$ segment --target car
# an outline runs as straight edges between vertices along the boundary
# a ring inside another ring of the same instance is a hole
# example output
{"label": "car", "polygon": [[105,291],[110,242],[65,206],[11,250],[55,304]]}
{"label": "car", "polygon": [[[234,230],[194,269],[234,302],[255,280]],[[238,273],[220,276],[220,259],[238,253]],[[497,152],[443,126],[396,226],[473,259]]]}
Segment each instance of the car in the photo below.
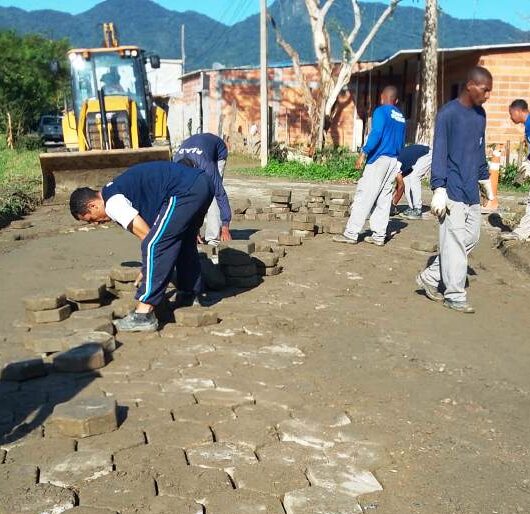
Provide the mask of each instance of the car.
{"label": "car", "polygon": [[51,115],[45,115],[40,118],[38,132],[44,143],[58,143],[63,142],[63,133],[62,129],[61,116]]}

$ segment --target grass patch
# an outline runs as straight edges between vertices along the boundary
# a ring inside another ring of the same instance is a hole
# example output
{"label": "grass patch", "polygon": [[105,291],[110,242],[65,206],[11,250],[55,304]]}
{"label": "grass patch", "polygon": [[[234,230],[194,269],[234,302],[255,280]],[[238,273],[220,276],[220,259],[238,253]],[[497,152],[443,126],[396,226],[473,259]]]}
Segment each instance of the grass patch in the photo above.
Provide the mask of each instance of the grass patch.
{"label": "grass patch", "polygon": [[6,148],[4,136],[0,134],[0,222],[4,223],[28,213],[39,204],[41,192],[41,175],[38,157],[39,150],[10,150]]}

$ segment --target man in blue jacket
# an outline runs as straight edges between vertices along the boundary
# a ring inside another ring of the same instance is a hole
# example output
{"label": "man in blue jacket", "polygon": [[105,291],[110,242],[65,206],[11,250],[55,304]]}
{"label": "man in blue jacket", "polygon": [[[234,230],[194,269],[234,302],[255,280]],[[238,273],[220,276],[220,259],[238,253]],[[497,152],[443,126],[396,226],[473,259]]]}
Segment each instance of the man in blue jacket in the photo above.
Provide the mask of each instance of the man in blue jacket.
{"label": "man in blue jacket", "polygon": [[231,239],[229,228],[231,217],[231,211],[227,195],[222,182],[226,162],[228,155],[227,146],[221,138],[211,133],[205,133],[194,135],[184,140],[173,156],[174,163],[186,158],[197,164],[198,168],[203,169],[210,175],[213,180],[215,175],[221,179],[216,181],[215,197],[206,216],[205,239],[208,244],[216,246],[222,241],[226,241]]}
{"label": "man in blue jacket", "polygon": [[492,87],[492,76],[487,69],[477,66],[469,71],[466,83],[457,99],[450,101],[441,108],[436,119],[431,176],[431,187],[434,192],[431,204],[431,212],[439,218],[439,254],[432,264],[417,276],[416,283],[432,301],[443,301],[444,306],[463,313],[473,313],[474,309],[468,302],[465,288],[469,255],[480,239],[481,211],[479,185],[489,200],[494,200],[485,151],[486,114],[482,106],[488,100]]}
{"label": "man in blue jacket", "polygon": [[393,184],[398,170],[397,157],[404,144],[405,138],[405,118],[397,106],[397,89],[393,86],[386,86],[381,95],[381,105],[374,111],[372,121],[372,129],[365,145],[358,165],[363,166],[365,159],[366,163],[363,174],[358,184],[347,225],[344,234],[333,238],[335,242],[354,244],[358,243],[358,237],[368,216],[372,233],[372,237],[366,237],[363,241],[380,246],[385,244],[387,226],[389,221]]}
{"label": "man in blue jacket", "polygon": [[197,295],[202,293],[201,270],[196,241],[197,235],[213,197],[214,184],[205,171],[166,161],[153,161],[132,166],[97,192],[87,187],[76,189],[70,196],[70,209],[74,218],[91,223],[101,223],[114,220],[141,240],[142,262],[142,282],[136,294],[138,302],[135,311],[115,323],[117,330],[135,332],[156,330],[159,324],[153,311],[163,298],[167,286],[176,267],[178,287],[184,291],[192,291]]}

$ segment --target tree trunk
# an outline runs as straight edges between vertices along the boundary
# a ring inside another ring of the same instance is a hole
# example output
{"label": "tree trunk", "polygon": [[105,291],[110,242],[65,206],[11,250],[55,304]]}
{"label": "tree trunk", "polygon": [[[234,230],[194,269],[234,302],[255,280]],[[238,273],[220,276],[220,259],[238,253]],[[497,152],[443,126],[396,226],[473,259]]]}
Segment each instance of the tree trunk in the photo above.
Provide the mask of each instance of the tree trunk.
{"label": "tree trunk", "polygon": [[7,148],[12,149],[14,148],[14,142],[12,126],[12,121],[10,112],[8,112],[7,115]]}
{"label": "tree trunk", "polygon": [[438,66],[438,57],[437,53],[438,45],[437,25],[438,17],[438,11],[437,0],[426,0],[424,33],[423,34],[423,47],[420,66],[420,97],[418,109],[418,121],[415,139],[417,143],[432,145],[434,133],[434,126],[437,110],[437,88]]}

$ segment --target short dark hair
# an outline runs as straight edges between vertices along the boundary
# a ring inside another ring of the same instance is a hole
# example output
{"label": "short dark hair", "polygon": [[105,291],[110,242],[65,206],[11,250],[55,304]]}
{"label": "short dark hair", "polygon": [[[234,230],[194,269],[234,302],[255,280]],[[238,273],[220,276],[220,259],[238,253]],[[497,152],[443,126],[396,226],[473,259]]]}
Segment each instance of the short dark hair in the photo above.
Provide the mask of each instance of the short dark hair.
{"label": "short dark hair", "polygon": [[392,85],[388,85],[383,89],[382,93],[387,95],[394,101],[398,99],[398,91],[396,86]]}
{"label": "short dark hair", "polygon": [[516,99],[510,104],[509,109],[528,111],[528,103],[523,99]]}
{"label": "short dark hair", "polygon": [[70,207],[70,211],[72,215],[75,219],[79,219],[79,216],[84,215],[88,212],[87,204],[91,201],[97,199],[98,195],[98,192],[90,188],[86,187],[82,187],[75,190],[71,193],[69,203]]}
{"label": "short dark hair", "polygon": [[471,68],[468,72],[467,77],[467,81],[472,81],[478,84],[482,83],[488,80],[493,81],[493,78],[490,72],[485,68],[480,66],[476,66]]}

